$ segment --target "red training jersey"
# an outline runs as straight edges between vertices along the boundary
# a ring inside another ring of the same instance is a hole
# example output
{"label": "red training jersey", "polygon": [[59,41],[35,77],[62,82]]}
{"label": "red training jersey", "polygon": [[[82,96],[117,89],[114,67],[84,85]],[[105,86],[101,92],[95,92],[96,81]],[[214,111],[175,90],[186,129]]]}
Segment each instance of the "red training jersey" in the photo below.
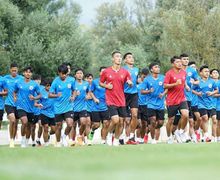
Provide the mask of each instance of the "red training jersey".
{"label": "red training jersey", "polygon": [[110,91],[110,89],[106,89],[106,94],[105,92],[106,100],[106,104],[109,105],[113,105],[119,107],[123,107],[126,105],[125,101],[124,88],[124,84],[129,80],[131,80],[131,77],[129,72],[123,68],[121,68],[117,71],[112,68],[113,67],[107,67],[102,73],[100,77],[100,82],[108,84],[110,83],[114,86],[113,87]]}
{"label": "red training jersey", "polygon": [[164,84],[171,84],[176,83],[178,79],[181,79],[182,83],[178,85],[173,87],[173,88],[168,89],[166,101],[167,106],[177,105],[184,101],[186,101],[185,93],[184,93],[186,77],[186,73],[185,71],[181,69],[179,72],[175,72],[174,69],[170,69],[165,75]]}

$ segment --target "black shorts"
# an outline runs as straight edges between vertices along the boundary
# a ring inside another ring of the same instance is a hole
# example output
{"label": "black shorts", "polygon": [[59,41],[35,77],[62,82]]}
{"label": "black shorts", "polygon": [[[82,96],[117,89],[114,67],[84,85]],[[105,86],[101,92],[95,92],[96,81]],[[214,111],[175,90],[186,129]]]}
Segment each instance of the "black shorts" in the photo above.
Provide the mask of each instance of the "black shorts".
{"label": "black shorts", "polygon": [[183,109],[189,110],[188,109],[188,105],[186,101],[182,102],[181,103],[177,105],[167,106],[168,116],[170,118],[175,116],[178,112],[179,111]]}
{"label": "black shorts", "polygon": [[74,112],[74,119],[73,117],[74,121],[77,121],[81,119],[79,118],[85,117],[83,118],[90,117],[90,113],[85,110],[78,112]]}
{"label": "black shorts", "polygon": [[93,111],[91,114],[91,118],[92,122],[103,122],[105,120],[110,120],[110,118],[109,111],[107,110],[105,111]]}
{"label": "black shorts", "polygon": [[34,115],[33,124],[39,123],[38,122],[40,119],[40,115]]}
{"label": "black shorts", "polygon": [[55,114],[55,122],[62,122],[66,120],[68,118],[72,118],[73,120],[74,115],[73,111],[68,111],[68,112],[60,114]]}
{"label": "black shorts", "polygon": [[188,106],[189,110],[189,118],[193,118],[193,114],[191,106],[191,101],[187,101]]}
{"label": "black shorts", "polygon": [[0,110],[0,121],[2,121],[3,120],[4,110]]}
{"label": "black shorts", "polygon": [[165,111],[163,110],[157,110],[149,108],[147,108],[147,114],[149,119],[154,116],[156,117],[156,120],[165,120]]}
{"label": "black shorts", "polygon": [[173,124],[175,126],[177,126],[181,118],[181,115],[180,114],[176,114],[174,119]]}
{"label": "black shorts", "polygon": [[131,117],[131,111],[129,107],[127,105],[126,108],[126,117],[129,118]]}
{"label": "black shorts", "polygon": [[125,93],[126,105],[127,106],[130,108],[138,108],[138,95],[136,92],[135,94]]}
{"label": "black shorts", "polygon": [[208,110],[208,109],[201,108],[200,110],[199,108],[200,117],[205,116],[203,115],[208,115],[208,118],[212,117],[212,116],[216,115],[216,109],[212,109]]}
{"label": "black shorts", "polygon": [[198,106],[191,106],[191,109],[193,113],[198,112],[200,112],[198,110]]}
{"label": "black shorts", "polygon": [[220,121],[220,111],[216,111],[217,116],[217,120]]}
{"label": "black shorts", "polygon": [[12,113],[14,114],[16,119],[19,119],[18,114],[16,107],[8,105],[5,105],[5,110],[7,114],[8,115]]}
{"label": "black shorts", "polygon": [[44,115],[45,114],[40,114],[40,118],[42,126],[43,125],[48,124],[50,126],[55,126],[56,125],[55,120],[55,118],[51,118]]}
{"label": "black shorts", "polygon": [[148,118],[147,109],[147,105],[139,105],[138,112],[138,119],[146,121],[149,123]]}
{"label": "black shorts", "polygon": [[109,105],[111,106],[108,106],[108,110],[110,115],[110,117],[117,115],[120,117],[125,118],[127,114],[126,111],[126,107],[118,107],[113,105]]}
{"label": "black shorts", "polygon": [[33,123],[34,119],[34,114],[32,113],[27,112],[21,109],[19,109],[17,110],[18,114],[18,117],[19,119],[25,116],[27,117],[29,123]]}

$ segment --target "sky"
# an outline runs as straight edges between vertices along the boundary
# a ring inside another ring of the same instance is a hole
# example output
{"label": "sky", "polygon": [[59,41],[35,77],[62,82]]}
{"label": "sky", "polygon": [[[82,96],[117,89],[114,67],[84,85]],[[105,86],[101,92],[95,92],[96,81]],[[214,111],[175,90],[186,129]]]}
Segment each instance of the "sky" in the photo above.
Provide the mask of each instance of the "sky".
{"label": "sky", "polygon": [[[90,25],[92,24],[92,20],[94,20],[96,15],[96,8],[98,8],[102,3],[107,2],[113,3],[121,0],[69,0],[69,1],[78,3],[81,7],[82,8],[82,12],[80,20],[80,24]],[[132,2],[135,0],[126,0],[126,4],[128,5],[132,5]]]}

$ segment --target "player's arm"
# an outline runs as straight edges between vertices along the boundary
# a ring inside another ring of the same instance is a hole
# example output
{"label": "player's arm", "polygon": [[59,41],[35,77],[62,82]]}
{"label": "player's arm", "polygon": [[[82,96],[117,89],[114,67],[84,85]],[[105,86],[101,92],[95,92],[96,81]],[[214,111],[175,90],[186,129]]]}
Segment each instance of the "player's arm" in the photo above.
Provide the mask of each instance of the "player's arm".
{"label": "player's arm", "polygon": [[101,74],[99,84],[100,86],[106,89],[110,89],[109,90],[113,89],[113,86],[111,82],[107,84],[106,85],[106,80],[105,69],[104,72]]}
{"label": "player's arm", "polygon": [[181,79],[178,79],[175,83],[171,83],[171,84],[164,83],[164,88],[166,89],[170,89],[181,84],[181,82],[182,84]]}
{"label": "player's arm", "polygon": [[51,98],[57,98],[61,96],[62,95],[61,92],[59,92],[57,93],[56,89],[56,85],[54,81],[53,81],[52,85],[51,85],[48,97]]}
{"label": "player's arm", "polygon": [[131,87],[133,86],[133,84],[130,73],[127,71],[126,79],[126,83]]}

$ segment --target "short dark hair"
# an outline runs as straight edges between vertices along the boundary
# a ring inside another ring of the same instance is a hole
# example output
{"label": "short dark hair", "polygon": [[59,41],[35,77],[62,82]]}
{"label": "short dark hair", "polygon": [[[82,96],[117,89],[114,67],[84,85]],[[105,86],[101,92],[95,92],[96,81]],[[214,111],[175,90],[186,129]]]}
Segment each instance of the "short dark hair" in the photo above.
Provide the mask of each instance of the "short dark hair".
{"label": "short dark hair", "polygon": [[84,72],[82,68],[77,68],[75,71],[75,75],[78,71],[82,71],[84,75]]}
{"label": "short dark hair", "polygon": [[17,63],[14,62],[10,64],[10,68],[18,67]]}
{"label": "short dark hair", "polygon": [[215,68],[214,67],[211,71],[210,69],[210,74],[214,73],[213,72],[213,71],[217,71],[219,74],[219,70]]}
{"label": "short dark hair", "polygon": [[58,65],[58,73],[67,74],[68,73],[68,69],[67,65],[63,64],[62,63],[59,67]]}
{"label": "short dark hair", "polygon": [[173,64],[174,63],[176,59],[180,59],[180,57],[178,56],[173,56],[170,60],[171,63]]}
{"label": "short dark hair", "polygon": [[34,74],[33,76],[33,80],[41,80],[41,75],[37,74]]}
{"label": "short dark hair", "polygon": [[30,66],[28,66],[24,68],[23,71],[24,72],[28,71],[29,70],[32,74],[33,72],[33,68]]}
{"label": "short dark hair", "polygon": [[112,57],[117,53],[121,54],[122,53],[118,50],[116,50],[112,52]]}
{"label": "short dark hair", "polygon": [[101,70],[108,68],[104,66],[102,66],[99,68],[99,72],[103,71]]}
{"label": "short dark hair", "polygon": [[200,67],[199,72],[200,72],[204,69],[209,68],[207,65],[204,65]]}
{"label": "short dark hair", "polygon": [[151,72],[151,69],[155,66],[160,64],[157,62],[153,62],[149,65],[149,69]]}
{"label": "short dark hair", "polygon": [[124,54],[123,59],[127,59],[125,58],[129,55],[134,55],[130,52],[128,52]]}
{"label": "short dark hair", "polygon": [[189,57],[188,54],[184,53],[180,55],[180,58],[187,57]]}
{"label": "short dark hair", "polygon": [[52,78],[46,78],[42,80],[42,85],[44,86],[53,84],[52,83]]}
{"label": "short dark hair", "polygon": [[89,73],[88,72],[85,76],[85,78],[87,78],[91,76],[93,79],[93,74]]}
{"label": "short dark hair", "polygon": [[188,64],[188,66],[190,66],[194,64],[195,66],[196,64],[196,62],[194,61],[190,61]]}
{"label": "short dark hair", "polygon": [[141,71],[141,74],[146,75],[150,74],[149,73],[149,70],[147,68],[143,68]]}

